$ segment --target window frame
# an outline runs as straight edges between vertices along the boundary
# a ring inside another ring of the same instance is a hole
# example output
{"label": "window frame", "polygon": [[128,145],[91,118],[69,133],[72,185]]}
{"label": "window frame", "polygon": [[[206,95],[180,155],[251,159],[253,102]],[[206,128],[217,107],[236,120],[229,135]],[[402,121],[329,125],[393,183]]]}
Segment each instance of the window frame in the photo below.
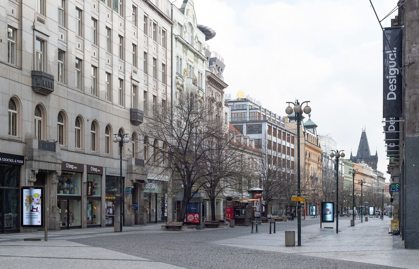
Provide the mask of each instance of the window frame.
{"label": "window frame", "polygon": [[[66,53],[64,50],[58,49],[57,60],[58,65],[57,76],[57,81],[61,83],[65,83],[66,82],[65,69],[66,71],[65,65],[65,61]],[[62,60],[60,56],[60,54],[62,56]]]}
{"label": "window frame", "polygon": [[[77,89],[82,90],[83,88],[83,82],[82,84],[83,78],[83,60],[77,57],[76,56],[75,65],[75,70],[76,74],[75,79],[76,79],[76,83],[75,85]],[[76,67],[79,66],[79,68]]]}
{"label": "window frame", "polygon": [[64,28],[66,28],[66,10],[65,6],[66,4],[66,0],[59,0],[58,13],[58,25]]}
{"label": "window frame", "polygon": [[95,96],[97,96],[99,95],[98,86],[98,67],[93,65],[91,65],[91,94]]}
{"label": "window frame", "polygon": [[107,43],[106,47],[107,46],[106,50],[108,53],[112,53],[112,30],[111,28],[106,26],[106,35]]}
{"label": "window frame", "polygon": [[[47,54],[46,56],[47,51],[46,46],[47,48],[47,41],[39,36],[35,36],[35,40],[34,49],[35,50],[34,57],[35,57],[34,62],[34,70],[40,71],[42,72],[46,72],[46,60]],[[39,41],[39,47],[38,49],[37,45]]]}
{"label": "window frame", "polygon": [[112,73],[106,72],[105,73],[105,77],[106,93],[106,100],[111,101],[112,101]]}
{"label": "window frame", "polygon": [[[57,116],[57,141],[60,146],[65,146],[66,144],[66,119],[65,115],[63,111],[60,111]],[[62,119],[62,121],[60,121],[60,120],[60,115]]]}
{"label": "window frame", "polygon": [[91,125],[90,131],[91,145],[91,151],[93,152],[97,152],[98,150],[98,126],[96,121],[93,121]]}
{"label": "window frame", "polygon": [[93,17],[91,18],[92,22],[92,36],[93,34],[92,43],[97,46],[98,46],[98,40],[99,42],[98,35],[98,20],[95,18]]}
{"label": "window frame", "polygon": [[122,60],[124,60],[124,37],[122,35],[118,35],[119,47],[119,58]]}
{"label": "window frame", "polygon": [[[16,66],[17,64],[17,30],[16,28],[9,25],[8,24],[7,30],[8,58],[7,60],[9,64]],[[9,35],[10,31],[11,29],[12,36]]]}
{"label": "window frame", "polygon": [[[82,150],[82,135],[83,125],[82,120],[80,116],[77,116],[75,120],[74,134],[75,138],[74,143],[75,148],[80,150],[81,148]],[[78,124],[79,122],[79,126]]]}
{"label": "window frame", "polygon": [[125,106],[125,89],[124,80],[122,78],[118,78],[118,93],[119,99],[118,101],[120,106]]}
{"label": "window frame", "polygon": [[111,147],[112,143],[111,138],[112,129],[110,125],[108,124],[105,128],[105,140],[104,138],[105,144],[105,154],[110,154],[111,152]]}
{"label": "window frame", "polygon": [[134,67],[138,68],[138,48],[136,44],[132,43],[132,63]]}
{"label": "window frame", "polygon": [[76,7],[76,22],[77,20],[76,29],[76,35],[82,37],[83,37],[83,10],[78,7]]}
{"label": "window frame", "polygon": [[[9,136],[18,137],[19,135],[19,105],[17,101],[13,98],[11,98],[9,99],[8,108],[8,134]],[[14,108],[11,108],[10,104],[14,104]]]}

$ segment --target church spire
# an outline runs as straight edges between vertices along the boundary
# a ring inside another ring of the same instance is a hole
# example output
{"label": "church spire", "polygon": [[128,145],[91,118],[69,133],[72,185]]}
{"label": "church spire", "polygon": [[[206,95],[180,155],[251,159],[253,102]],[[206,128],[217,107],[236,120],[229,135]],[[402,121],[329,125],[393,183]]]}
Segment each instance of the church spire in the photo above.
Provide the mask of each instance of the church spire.
{"label": "church spire", "polygon": [[361,136],[356,156],[351,155],[350,159],[351,159],[352,162],[359,163],[364,162],[370,166],[374,169],[377,169],[378,156],[377,151],[375,155],[371,155],[371,154],[366,133],[365,128],[365,126],[362,130]]}

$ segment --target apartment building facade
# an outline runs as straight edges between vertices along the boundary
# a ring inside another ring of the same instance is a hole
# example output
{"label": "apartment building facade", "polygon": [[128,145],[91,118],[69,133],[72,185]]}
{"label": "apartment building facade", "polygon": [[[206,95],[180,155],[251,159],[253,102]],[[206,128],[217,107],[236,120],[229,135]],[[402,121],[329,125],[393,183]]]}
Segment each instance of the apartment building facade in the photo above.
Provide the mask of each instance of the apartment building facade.
{"label": "apartment building facade", "polygon": [[[170,42],[172,22],[171,17],[171,4],[167,1],[115,1],[41,0],[31,1],[3,0],[0,22],[0,34],[5,41],[0,44],[0,90],[1,100],[0,119],[4,127],[0,132],[1,164],[2,176],[0,184],[2,225],[0,232],[20,231],[19,188],[25,186],[40,186],[44,188],[49,210],[48,224],[50,229],[112,225],[115,218],[115,205],[121,191],[119,145],[112,140],[116,134],[126,135],[130,141],[122,148],[122,173],[125,184],[124,218],[125,226],[164,218],[164,208],[156,202],[160,197],[154,196],[154,215],[144,213],[152,210],[153,203],[145,198],[150,177],[144,167],[147,150],[140,129],[140,124],[152,117],[152,110],[171,102],[171,49]],[[152,193],[160,193],[156,189],[148,191]],[[161,193],[165,189],[161,183]]]}
{"label": "apartment building facade", "polygon": [[268,214],[277,214],[288,205],[290,196],[295,189],[293,185],[295,182],[296,156],[295,147],[296,137],[295,132],[286,128],[285,124],[282,118],[248,98],[238,98],[225,101],[230,110],[230,123],[243,134],[254,140],[255,147],[261,150],[262,154],[262,160],[261,169],[259,177],[259,187],[263,187],[265,181],[273,180],[280,189],[270,194],[266,193],[275,189],[273,187],[265,190],[265,198],[269,195],[271,200],[264,212]]}

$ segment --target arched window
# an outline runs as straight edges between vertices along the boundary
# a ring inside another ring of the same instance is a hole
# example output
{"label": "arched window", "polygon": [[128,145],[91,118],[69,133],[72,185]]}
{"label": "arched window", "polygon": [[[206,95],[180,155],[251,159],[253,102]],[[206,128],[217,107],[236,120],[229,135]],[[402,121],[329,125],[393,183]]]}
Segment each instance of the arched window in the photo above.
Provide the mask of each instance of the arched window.
{"label": "arched window", "polygon": [[105,129],[105,153],[108,154],[110,153],[111,145],[111,126],[109,125],[107,125]]}
{"label": "arched window", "polygon": [[80,149],[82,148],[82,120],[80,116],[78,116],[75,121],[75,148]]}
{"label": "arched window", "polygon": [[14,99],[10,99],[9,101],[8,110],[8,116],[9,120],[8,125],[8,135],[14,136],[18,136],[18,107],[15,100]]}
{"label": "arched window", "polygon": [[37,105],[35,109],[34,120],[34,125],[35,129],[34,130],[35,138],[37,138],[39,140],[43,139],[44,135],[43,125],[44,123],[44,117],[42,109],[40,105]]}
{"label": "arched window", "polygon": [[98,137],[97,130],[98,132],[97,122],[95,121],[93,121],[91,125],[90,136],[91,134],[91,150],[95,152],[96,150],[97,152],[97,145]]}
{"label": "arched window", "polygon": [[57,140],[60,146],[61,145],[65,145],[66,141],[65,131],[66,129],[66,124],[65,115],[63,111],[60,111],[57,118]]}

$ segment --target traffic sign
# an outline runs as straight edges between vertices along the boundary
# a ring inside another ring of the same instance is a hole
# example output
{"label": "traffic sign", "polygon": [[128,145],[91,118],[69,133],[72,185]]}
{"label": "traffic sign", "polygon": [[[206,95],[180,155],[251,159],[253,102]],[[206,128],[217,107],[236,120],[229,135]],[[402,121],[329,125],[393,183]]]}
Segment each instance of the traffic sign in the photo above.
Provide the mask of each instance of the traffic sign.
{"label": "traffic sign", "polygon": [[391,183],[390,186],[389,190],[390,192],[391,193],[396,192],[400,192],[400,183]]}
{"label": "traffic sign", "polygon": [[304,202],[305,200],[305,198],[300,196],[293,195],[291,198],[291,201],[298,202]]}

